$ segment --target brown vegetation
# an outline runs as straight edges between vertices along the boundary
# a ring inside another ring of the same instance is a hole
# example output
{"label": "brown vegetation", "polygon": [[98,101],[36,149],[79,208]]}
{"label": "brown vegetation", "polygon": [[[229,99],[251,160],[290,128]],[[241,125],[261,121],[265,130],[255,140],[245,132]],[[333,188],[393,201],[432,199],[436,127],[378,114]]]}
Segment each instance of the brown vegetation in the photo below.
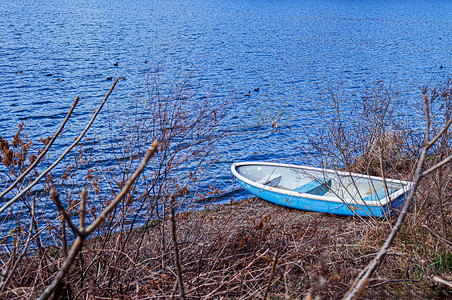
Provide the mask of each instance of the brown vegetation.
{"label": "brown vegetation", "polygon": [[[8,202],[2,202],[2,221],[10,227],[3,235],[0,257],[2,263],[1,294],[2,298],[119,299],[188,298],[337,299],[347,296],[368,299],[397,298],[451,298],[452,264],[452,223],[451,167],[446,164],[450,158],[451,137],[447,128],[452,120],[452,89],[450,81],[431,90],[423,89],[426,137],[422,139],[420,130],[400,123],[395,115],[399,101],[380,82],[364,96],[358,106],[355,124],[344,122],[343,102],[336,91],[328,95],[333,111],[317,110],[326,122],[325,130],[310,142],[318,154],[318,165],[385,177],[412,179],[418,169],[416,197],[408,199],[408,206],[394,218],[365,220],[317,213],[304,212],[278,207],[255,198],[217,207],[212,205],[201,211],[176,213],[174,208],[196,202],[215,190],[202,193],[197,189],[199,177],[209,163],[208,154],[224,135],[221,126],[229,101],[212,106],[207,98],[195,108],[190,102],[196,95],[183,80],[165,95],[155,83],[146,100],[137,98],[132,107],[137,113],[124,119],[122,127],[113,133],[111,150],[117,163],[113,166],[96,163],[94,142],[81,134],[67,152],[76,147],[70,159],[55,161],[64,170],[60,175],[52,174],[53,164],[43,172],[34,167],[49,158],[46,154],[59,132],[51,139],[41,139],[44,148],[31,153],[33,144],[22,133],[22,124],[12,142],[0,139],[1,160],[6,171],[1,174],[6,186],[1,198],[9,195]],[[54,201],[53,217],[42,213],[51,204],[41,204],[49,197]],[[32,190],[30,185],[42,177],[42,190]],[[73,182],[78,172],[83,174],[83,185]],[[155,139],[159,143],[153,143],[144,161],[143,152]]]}

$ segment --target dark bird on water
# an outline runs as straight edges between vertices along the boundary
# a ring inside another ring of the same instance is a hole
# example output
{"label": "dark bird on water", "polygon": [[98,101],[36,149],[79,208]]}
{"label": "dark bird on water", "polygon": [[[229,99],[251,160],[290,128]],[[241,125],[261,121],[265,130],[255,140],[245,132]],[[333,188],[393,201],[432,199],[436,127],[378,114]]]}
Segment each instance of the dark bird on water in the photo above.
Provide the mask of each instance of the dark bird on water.
{"label": "dark bird on water", "polygon": [[17,71],[16,74],[22,74],[24,72],[21,70],[19,71]]}
{"label": "dark bird on water", "polygon": [[44,76],[52,76],[52,74],[50,73],[48,73]]}
{"label": "dark bird on water", "polygon": [[117,61],[114,65],[114,66],[118,66],[119,65]]}
{"label": "dark bird on water", "polygon": [[248,93],[244,95],[247,97],[250,97],[250,92],[252,91],[248,91]]}
{"label": "dark bird on water", "polygon": [[258,92],[259,90],[259,88],[254,89],[255,92]]}
{"label": "dark bird on water", "polygon": [[58,78],[57,80],[60,82],[64,81],[64,79]]}
{"label": "dark bird on water", "polygon": [[107,77],[107,80],[112,80],[112,77]]}

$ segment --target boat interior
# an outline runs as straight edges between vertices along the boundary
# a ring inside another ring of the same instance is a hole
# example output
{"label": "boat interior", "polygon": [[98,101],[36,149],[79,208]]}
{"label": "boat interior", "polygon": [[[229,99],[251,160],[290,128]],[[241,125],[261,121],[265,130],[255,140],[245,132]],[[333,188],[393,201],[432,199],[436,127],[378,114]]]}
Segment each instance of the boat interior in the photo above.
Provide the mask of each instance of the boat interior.
{"label": "boat interior", "polygon": [[307,194],[338,198],[344,200],[352,200],[361,199],[365,201],[377,201],[382,199],[403,187],[403,183],[394,182],[394,180],[384,181],[383,179],[373,178],[365,175],[351,174],[329,170],[314,170],[310,168],[280,166],[262,165],[243,165],[236,168],[237,172],[246,178],[260,184],[276,188]]}

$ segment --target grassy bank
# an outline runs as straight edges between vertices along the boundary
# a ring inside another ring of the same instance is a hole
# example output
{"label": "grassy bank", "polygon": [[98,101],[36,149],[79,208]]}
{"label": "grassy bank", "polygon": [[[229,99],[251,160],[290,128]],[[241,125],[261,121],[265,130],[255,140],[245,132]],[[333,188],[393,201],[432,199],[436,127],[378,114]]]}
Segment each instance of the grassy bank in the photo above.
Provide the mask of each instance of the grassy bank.
{"label": "grassy bank", "polygon": [[[445,85],[423,90],[425,124],[416,128],[400,121],[396,116],[400,101],[383,85],[378,83],[350,108],[350,99],[341,98],[340,93],[329,91],[317,111],[325,126],[317,126],[309,138],[311,151],[310,164],[327,168],[416,181],[416,193],[407,197],[408,206],[391,219],[363,219],[299,211],[279,207],[255,198],[194,212],[174,213],[174,206],[202,200],[220,192],[215,189],[200,192],[199,178],[210,163],[209,156],[219,140],[228,138],[224,124],[231,102],[205,101],[195,108],[190,102],[199,99],[183,82],[166,96],[157,91],[146,101],[139,99],[132,103],[134,114],[118,118],[121,122],[110,135],[111,151],[115,157],[113,166],[98,163],[96,144],[102,143],[81,137],[70,150],[75,154],[59,163],[60,172],[39,173],[34,167],[52,146],[53,138],[43,139],[35,145],[22,133],[22,124],[12,142],[0,139],[3,180],[12,191],[5,190],[2,196],[11,195],[10,201],[2,206],[2,220],[10,229],[2,241],[3,251],[0,255],[2,266],[1,296],[6,298],[115,299],[191,298],[264,299],[340,299],[347,293],[394,231],[396,236],[359,293],[363,299],[397,298],[442,299],[452,296],[449,285],[452,280],[452,201],[451,186],[452,170],[448,163],[451,157],[452,89],[450,80]],[[42,189],[32,192],[24,192],[41,178]],[[145,226],[137,225],[143,216]]]}
{"label": "grassy bank", "polygon": [[[177,221],[179,247],[186,295],[190,298],[225,298],[262,299],[269,285],[268,299],[299,299],[310,295],[324,299],[337,299],[346,293],[356,277],[379,248],[392,227],[384,219],[367,225],[357,218],[341,217],[326,214],[305,212],[279,207],[259,199],[255,198],[198,212],[181,215]],[[372,278],[362,298],[367,299],[411,299],[415,298],[442,299],[452,296],[449,288],[434,281],[433,275],[452,276],[452,255],[447,246],[438,238],[434,238],[427,227],[411,228],[407,226],[402,231],[391,248],[385,261]],[[145,242],[134,251],[123,254],[120,265],[134,267],[121,270],[121,278],[110,291],[93,283],[89,289],[95,296],[110,295],[136,297],[167,297],[174,295],[175,279],[173,259],[169,248],[166,255],[159,254],[161,232],[155,227],[146,232]],[[171,245],[169,220],[163,226],[167,232],[165,245]],[[122,286],[123,292],[118,293],[118,284]],[[116,241],[108,246],[114,248]]]}
{"label": "grassy bank", "polygon": [[[186,298],[262,299],[267,290],[268,299],[297,299],[308,297],[326,299],[340,299],[347,291],[359,273],[379,249],[391,226],[384,219],[368,225],[357,218],[343,217],[319,213],[305,212],[279,207],[256,198],[246,200],[193,213],[182,213],[177,220],[177,232]],[[117,299],[156,298],[170,298],[178,293],[170,230],[172,224],[166,219],[145,228],[138,229],[130,233],[115,234],[108,239],[96,238],[88,241],[75,263],[65,285],[61,287],[61,298],[113,298]],[[452,276],[452,258],[450,247],[432,234],[429,228],[422,226],[411,228],[408,224],[399,234],[385,260],[374,275],[361,298],[366,299],[444,299],[451,296],[451,291],[446,286],[432,280],[434,275]],[[19,271],[28,274],[30,282],[36,276],[41,276],[37,259],[26,259]],[[4,295],[13,298],[40,293],[31,286],[27,289],[10,290]],[[48,271],[57,272],[59,252],[49,252]]]}

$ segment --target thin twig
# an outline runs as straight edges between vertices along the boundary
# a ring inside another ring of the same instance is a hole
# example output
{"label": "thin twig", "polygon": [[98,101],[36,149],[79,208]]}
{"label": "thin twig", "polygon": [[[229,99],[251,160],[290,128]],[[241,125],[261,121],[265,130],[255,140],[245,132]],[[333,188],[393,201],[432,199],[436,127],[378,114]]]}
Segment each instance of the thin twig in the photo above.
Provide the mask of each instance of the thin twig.
{"label": "thin twig", "polygon": [[[205,295],[205,299],[211,298],[213,296],[222,288],[234,280],[239,276],[242,274],[240,273],[236,273],[232,278],[225,282],[224,282],[217,287],[216,289],[211,292],[206,296]],[[268,248],[266,251],[257,257],[246,266],[242,271],[242,272],[248,270],[255,262],[266,254],[269,250]]]}
{"label": "thin twig", "polygon": [[346,300],[358,299],[360,291],[364,290],[368,282],[369,278],[380,264],[387,252],[394,239],[401,227],[408,212],[408,210],[414,198],[414,196],[422,176],[422,168],[426,157],[427,151],[427,147],[425,147],[418,163],[416,171],[413,182],[412,188],[408,196],[401,212],[396,222],[387,238],[385,242],[373,260],[367,265],[363,274],[361,278],[359,278],[355,285],[349,290],[347,294],[343,299]]}
{"label": "thin twig", "polygon": [[451,155],[441,161],[430,168],[422,173],[422,176],[425,176],[429,174],[439,168],[450,162],[452,159],[452,155]]}
{"label": "thin twig", "polygon": [[81,198],[80,207],[80,225],[79,227],[81,231],[84,231],[85,227],[85,216],[86,208],[87,192],[85,188],[84,188],[80,194]]}
{"label": "thin twig", "polygon": [[426,228],[440,240],[444,243],[449,247],[452,247],[452,241],[448,241],[450,240],[444,238],[440,236],[436,233],[428,226],[424,224],[421,225],[421,226]]}
{"label": "thin twig", "polygon": [[268,292],[271,285],[271,283],[273,279],[274,273],[276,266],[279,254],[279,251],[277,251],[274,256],[272,265],[270,277],[267,284],[265,292],[263,298],[263,300],[266,300],[267,298]]}
{"label": "thin twig", "polygon": [[69,216],[64,209],[59,199],[59,194],[55,191],[54,187],[51,187],[50,192],[50,197],[51,199],[57,207],[57,208],[59,212],[62,216],[62,221],[63,225],[65,220],[66,221],[73,232],[76,236],[80,235],[80,231],[77,228],[73,223]]}
{"label": "thin twig", "polygon": [[452,123],[452,117],[445,125],[441,131],[429,142],[429,147],[433,146],[442,135],[447,131],[449,127]]}
{"label": "thin twig", "polygon": [[171,231],[172,239],[174,250],[174,257],[176,268],[177,275],[177,279],[180,291],[180,295],[182,299],[186,299],[183,282],[181,267],[179,252],[177,242],[176,231],[175,210],[175,195],[172,193],[170,196],[170,209]]}
{"label": "thin twig", "polygon": [[390,283],[397,282],[418,282],[421,280],[409,279],[390,279],[392,280],[387,280],[382,282],[371,285],[369,285],[369,288],[373,288]]}

